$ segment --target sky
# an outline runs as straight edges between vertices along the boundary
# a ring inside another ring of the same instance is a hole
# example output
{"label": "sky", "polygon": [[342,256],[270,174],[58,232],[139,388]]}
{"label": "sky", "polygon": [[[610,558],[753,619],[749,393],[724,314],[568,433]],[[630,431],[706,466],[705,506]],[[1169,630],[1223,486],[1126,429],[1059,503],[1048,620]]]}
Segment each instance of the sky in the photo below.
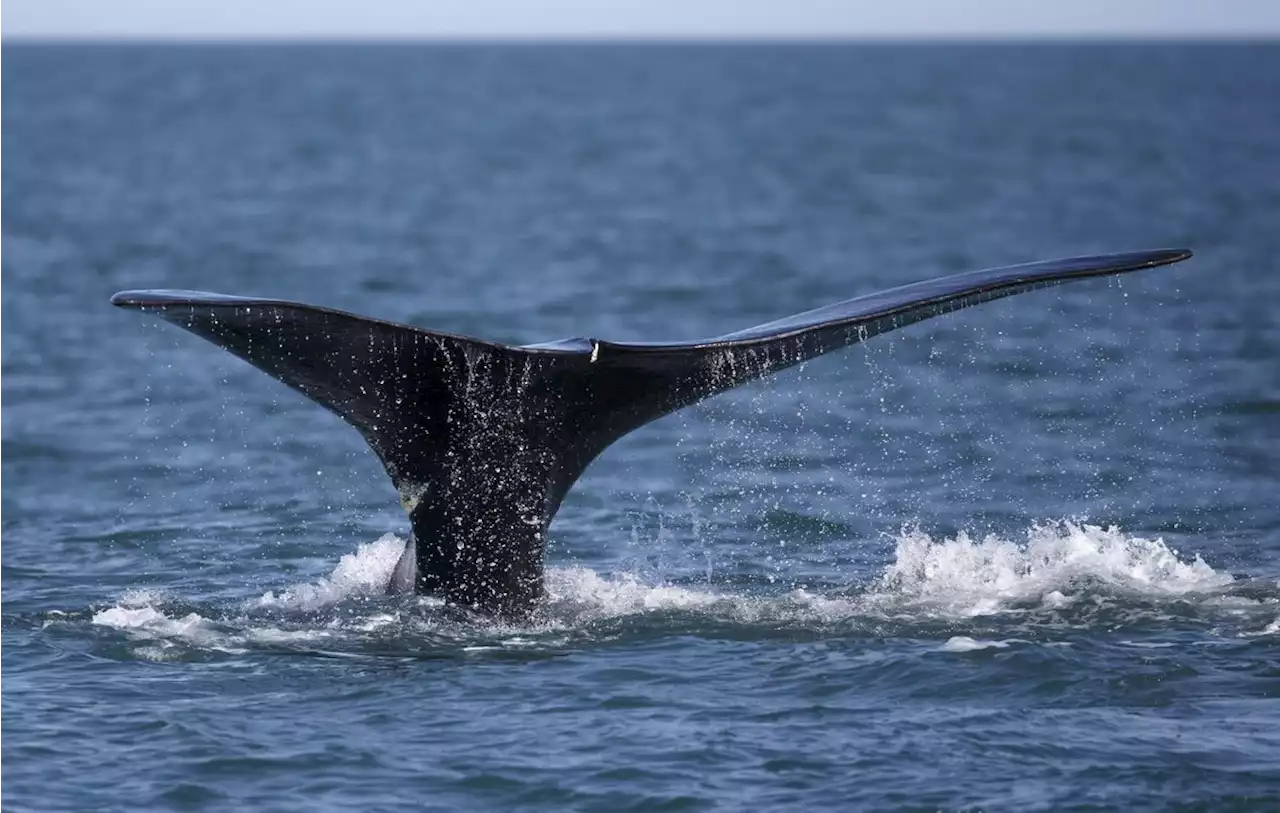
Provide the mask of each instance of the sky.
{"label": "sky", "polygon": [[1280,0],[353,0],[0,0],[0,18],[4,38],[383,39],[515,38],[520,39],[603,38],[616,39],[959,38],[1052,37],[1280,37]]}

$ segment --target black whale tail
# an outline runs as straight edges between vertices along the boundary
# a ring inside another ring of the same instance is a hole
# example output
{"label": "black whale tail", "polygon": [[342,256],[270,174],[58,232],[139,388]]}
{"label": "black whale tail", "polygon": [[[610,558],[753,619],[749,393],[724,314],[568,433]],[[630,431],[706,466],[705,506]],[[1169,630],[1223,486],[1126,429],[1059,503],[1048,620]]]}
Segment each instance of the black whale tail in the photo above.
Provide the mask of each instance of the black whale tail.
{"label": "black whale tail", "polygon": [[1048,285],[1169,264],[1191,256],[1186,250],[1164,250],[1053,261],[967,273],[883,291],[708,340],[670,343],[617,343],[585,338],[519,347],[415,328],[294,302],[181,291],[130,291],[115,295],[113,304],[154,313],[234,353],[338,414],[358,429],[382,461],[412,522],[413,536],[390,586],[435,592],[453,603],[515,618],[529,613],[541,597],[543,540],[549,524],[569,488],[597,454],[627,432],[683,406],[830,351],[953,310]]}

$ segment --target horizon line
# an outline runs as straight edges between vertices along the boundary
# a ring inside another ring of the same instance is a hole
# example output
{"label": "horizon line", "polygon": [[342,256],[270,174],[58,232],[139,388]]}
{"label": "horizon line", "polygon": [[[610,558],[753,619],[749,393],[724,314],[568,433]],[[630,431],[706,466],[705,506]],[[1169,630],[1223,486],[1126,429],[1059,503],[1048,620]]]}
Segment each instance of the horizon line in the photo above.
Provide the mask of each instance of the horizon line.
{"label": "horizon line", "polygon": [[1206,33],[1134,32],[1039,32],[945,33],[795,34],[773,35],[733,34],[637,34],[594,33],[532,34],[381,34],[335,35],[303,33],[205,34],[178,32],[162,34],[0,34],[0,44],[27,45],[157,45],[169,44],[204,45],[544,45],[822,45],[899,44],[1196,44],[1280,44],[1280,32],[1210,32]]}

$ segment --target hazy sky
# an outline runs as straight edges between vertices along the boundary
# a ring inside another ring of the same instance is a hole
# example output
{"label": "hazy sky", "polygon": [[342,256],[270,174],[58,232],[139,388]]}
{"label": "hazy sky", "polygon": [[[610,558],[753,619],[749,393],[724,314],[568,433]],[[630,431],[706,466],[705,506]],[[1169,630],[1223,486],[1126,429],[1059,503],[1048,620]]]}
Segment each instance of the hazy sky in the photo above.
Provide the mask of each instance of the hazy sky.
{"label": "hazy sky", "polygon": [[675,37],[807,37],[1192,36],[1280,36],[1280,0],[505,0],[2,0],[0,7],[5,37],[184,37],[193,38],[288,37],[318,38],[577,37],[650,38]]}

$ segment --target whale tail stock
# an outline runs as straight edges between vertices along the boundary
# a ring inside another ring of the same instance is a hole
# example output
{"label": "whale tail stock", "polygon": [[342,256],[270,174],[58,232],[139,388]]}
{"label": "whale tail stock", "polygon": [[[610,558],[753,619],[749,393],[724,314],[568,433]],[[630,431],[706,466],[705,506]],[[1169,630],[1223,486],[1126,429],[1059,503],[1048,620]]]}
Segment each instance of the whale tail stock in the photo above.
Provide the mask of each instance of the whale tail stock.
{"label": "whale tail stock", "polygon": [[326,308],[284,301],[181,291],[127,291],[113,296],[114,305],[151,312],[220,346],[317,401],[357,428],[382,461],[410,518],[414,534],[388,588],[437,593],[452,603],[511,618],[527,615],[541,599],[543,546],[547,527],[570,487],[598,454],[619,437],[649,421],[727,389],[878,334],[957,309],[1049,285],[1170,264],[1191,256],[1187,250],[1159,250],[1051,261],[965,273],[875,293],[711,339],[690,342],[618,343],[586,338],[517,347],[381,321]]}

